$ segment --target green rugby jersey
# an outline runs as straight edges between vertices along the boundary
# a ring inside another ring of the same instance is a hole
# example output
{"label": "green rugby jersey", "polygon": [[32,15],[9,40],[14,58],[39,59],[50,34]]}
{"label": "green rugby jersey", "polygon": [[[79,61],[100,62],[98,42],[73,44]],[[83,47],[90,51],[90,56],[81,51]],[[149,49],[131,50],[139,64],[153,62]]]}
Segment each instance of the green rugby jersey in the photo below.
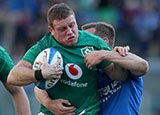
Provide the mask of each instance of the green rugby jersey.
{"label": "green rugby jersey", "polygon": [[[64,70],[60,80],[58,82],[55,86],[48,90],[47,91],[50,97],[50,98],[55,99],[60,99],[60,98],[69,100],[70,103],[77,108],[75,112],[78,114],[82,112],[83,111],[85,111],[85,113],[93,115],[98,114],[99,108],[99,103],[97,91],[97,77],[98,67],[103,68],[107,67],[110,63],[111,62],[104,61],[97,66],[94,66],[91,70],[87,68],[84,62],[84,55],[86,54],[90,51],[103,49],[104,50],[110,50],[107,44],[100,38],[94,35],[84,31],[79,31],[79,35],[78,42],[73,46],[65,46],[60,44],[52,37],[51,33],[49,33],[43,37],[40,41],[27,51],[27,52],[23,58],[23,60],[27,61],[33,64],[36,57],[41,51],[47,48],[52,47],[57,48],[60,52],[62,54],[64,65]],[[43,106],[41,106],[41,112],[48,115],[53,115]]]}
{"label": "green rugby jersey", "polygon": [[14,65],[9,55],[5,50],[5,49],[0,46],[0,79],[3,83],[7,82],[7,78],[10,71],[13,67]]}

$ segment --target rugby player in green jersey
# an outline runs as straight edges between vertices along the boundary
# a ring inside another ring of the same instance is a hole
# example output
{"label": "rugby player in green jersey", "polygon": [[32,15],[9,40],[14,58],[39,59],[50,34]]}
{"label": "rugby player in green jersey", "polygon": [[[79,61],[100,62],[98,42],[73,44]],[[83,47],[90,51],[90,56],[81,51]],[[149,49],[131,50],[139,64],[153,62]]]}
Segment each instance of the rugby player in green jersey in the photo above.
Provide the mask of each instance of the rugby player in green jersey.
{"label": "rugby player in green jersey", "polygon": [[[114,50],[118,52],[119,54],[120,55],[115,58],[111,59],[111,56],[109,56],[111,60],[111,62],[113,62],[119,65],[120,65],[129,71],[136,75],[141,75],[146,73],[148,67],[147,66],[147,62],[143,59],[129,52],[128,53],[129,48],[128,46],[124,47],[122,47],[118,46],[120,47],[115,47]],[[106,111],[110,109],[112,112],[113,108],[114,110],[118,110],[120,109],[116,107],[112,108],[114,106],[115,102],[114,100],[121,100],[123,104],[124,98],[126,99],[124,100],[129,100],[131,98],[125,98],[125,97],[117,99],[114,95],[112,96],[108,94],[112,93],[111,91],[110,93],[106,93],[110,91],[110,88],[107,86],[111,84],[111,86],[114,84],[114,85],[115,88],[117,84],[115,84],[114,83],[120,82],[122,81],[118,81],[114,82],[112,85],[111,79],[106,76],[107,75],[101,76],[102,72],[101,70],[98,74],[98,87],[101,92],[99,92],[100,98],[101,100],[99,101],[104,103],[101,103],[100,115],[101,114],[107,114],[103,111]],[[52,99],[50,98],[45,90],[42,90],[36,87],[35,88],[35,94],[38,101],[47,108],[53,113],[62,115],[67,114],[73,114],[73,109],[70,107],[66,107],[61,103],[66,103],[71,104],[67,101],[69,100],[59,99]],[[115,37],[115,31],[112,25],[102,22],[96,22],[92,23],[89,23],[82,26],[82,30],[84,30],[94,34],[95,35],[100,36],[113,50],[114,45]],[[110,96],[109,102],[108,102],[104,102],[104,98],[105,99],[102,95],[107,96],[107,94]],[[125,83],[130,81],[131,80],[127,80],[123,82],[123,84],[127,84]],[[130,105],[125,105],[123,108],[124,111],[125,107],[127,107]],[[118,58],[122,61],[118,62],[116,61]],[[135,93],[130,95],[137,95],[137,93],[136,92],[132,92]],[[132,89],[128,89],[126,93],[127,93]],[[100,89],[104,87],[104,90]],[[139,98],[138,95],[136,98],[140,99]],[[115,111],[111,113],[115,114]],[[129,60],[129,61],[126,62],[125,60]],[[106,107],[106,103],[109,105],[107,106]],[[129,76],[127,79],[128,79],[131,77]],[[125,87],[121,86],[125,89],[126,85]],[[130,65],[131,66],[126,66],[126,65]],[[121,55],[123,57],[119,57]],[[110,106],[111,104],[112,106],[111,108]],[[139,106],[137,104],[137,106],[135,108]],[[124,60],[125,61],[125,65],[124,62]],[[139,79],[138,76],[137,79]],[[116,95],[119,96],[119,94]],[[109,103],[113,102],[112,103],[112,104]],[[120,107],[122,105],[121,103]]]}
{"label": "rugby player in green jersey", "polygon": [[11,95],[13,100],[16,113],[16,115],[30,115],[30,107],[28,99],[24,90],[22,87],[14,86],[7,83],[7,77],[10,71],[13,67],[14,65],[9,55],[5,50],[5,49],[0,46],[0,65],[1,63],[0,70],[0,79],[5,87]]}
{"label": "rugby player in green jersey", "polygon": [[[109,46],[99,37],[87,32],[78,30],[77,24],[73,10],[64,3],[59,3],[61,4],[56,4],[51,7],[48,11],[48,16],[47,14],[48,22],[48,27],[50,32],[47,34],[31,48],[28,50],[24,56],[12,70],[9,75],[8,80],[9,83],[17,85],[25,85],[36,82],[42,79],[46,79],[61,78],[55,86],[48,90],[46,90],[48,94],[51,99],[64,99],[70,102],[61,102],[69,106],[72,108],[71,113],[76,114],[86,113],[92,115],[98,114],[99,110],[99,103],[97,89],[97,73],[100,68],[104,70],[112,79],[125,80],[127,76],[127,72],[122,69],[117,69],[112,63],[105,60],[101,60],[96,66],[89,67],[85,65],[84,59],[85,55],[90,52],[96,50],[96,51],[101,50],[109,51],[108,54],[115,54],[115,52],[110,50]],[[38,54],[43,50],[50,47],[53,47],[59,50],[63,57],[64,67],[56,68],[60,61],[53,65],[49,65],[47,62],[43,63],[41,70],[33,70],[32,67],[34,61]],[[52,115],[52,113],[45,107],[41,104],[41,112],[48,115]],[[36,76],[40,74],[40,76]]]}

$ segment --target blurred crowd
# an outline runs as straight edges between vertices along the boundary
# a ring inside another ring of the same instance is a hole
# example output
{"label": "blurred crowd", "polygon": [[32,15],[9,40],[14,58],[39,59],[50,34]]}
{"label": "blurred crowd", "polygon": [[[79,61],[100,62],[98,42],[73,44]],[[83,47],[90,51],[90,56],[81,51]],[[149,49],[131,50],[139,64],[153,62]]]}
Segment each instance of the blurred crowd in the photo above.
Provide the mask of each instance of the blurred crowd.
{"label": "blurred crowd", "polygon": [[0,43],[10,54],[15,63],[22,57],[28,48],[29,48],[45,35],[48,31],[47,20],[47,11],[50,6],[56,3],[63,2],[67,4],[74,9],[79,27],[84,24],[90,22],[102,21],[107,22],[113,24],[116,29],[116,45],[123,45],[121,46],[130,45],[131,51],[145,58],[150,57],[160,57],[160,0],[0,0]]}

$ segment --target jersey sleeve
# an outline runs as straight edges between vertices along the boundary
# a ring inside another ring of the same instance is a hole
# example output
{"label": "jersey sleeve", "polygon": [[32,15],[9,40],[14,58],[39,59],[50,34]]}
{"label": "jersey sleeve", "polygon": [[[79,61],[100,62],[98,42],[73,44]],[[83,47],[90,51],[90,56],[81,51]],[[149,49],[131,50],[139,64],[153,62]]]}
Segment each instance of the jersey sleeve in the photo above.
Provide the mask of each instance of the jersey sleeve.
{"label": "jersey sleeve", "polygon": [[128,76],[127,81],[130,81],[136,88],[137,89],[141,89],[143,86],[143,77],[141,76],[136,76],[131,73],[129,73]]}
{"label": "jersey sleeve", "polygon": [[138,80],[138,79],[143,77],[139,75],[140,76],[137,76],[133,74],[130,72],[129,73],[129,77],[130,77],[134,80]]}
{"label": "jersey sleeve", "polygon": [[24,60],[32,64],[33,64],[35,59],[40,52],[41,52],[41,48],[38,42],[37,44],[36,44],[33,46],[27,51],[22,59],[23,60]]}
{"label": "jersey sleeve", "polygon": [[0,79],[3,83],[7,82],[7,78],[10,71],[13,67],[14,65],[8,53],[4,52],[2,56],[0,58],[1,67],[0,68]]}

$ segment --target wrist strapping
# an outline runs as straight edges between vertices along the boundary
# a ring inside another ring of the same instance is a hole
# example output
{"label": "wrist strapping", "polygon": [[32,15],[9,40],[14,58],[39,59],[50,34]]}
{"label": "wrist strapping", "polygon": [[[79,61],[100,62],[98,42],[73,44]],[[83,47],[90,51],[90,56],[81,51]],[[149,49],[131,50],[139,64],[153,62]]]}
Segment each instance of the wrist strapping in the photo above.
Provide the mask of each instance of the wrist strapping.
{"label": "wrist strapping", "polygon": [[42,71],[40,70],[35,70],[35,77],[37,81],[44,80],[44,78],[42,74]]}

